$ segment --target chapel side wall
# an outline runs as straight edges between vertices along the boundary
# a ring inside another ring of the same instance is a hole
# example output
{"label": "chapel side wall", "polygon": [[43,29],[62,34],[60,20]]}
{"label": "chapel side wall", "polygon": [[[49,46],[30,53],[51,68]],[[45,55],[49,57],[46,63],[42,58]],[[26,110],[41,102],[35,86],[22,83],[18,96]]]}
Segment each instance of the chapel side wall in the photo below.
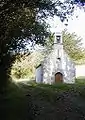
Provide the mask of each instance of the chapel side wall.
{"label": "chapel side wall", "polygon": [[43,64],[43,83],[45,83],[45,84],[49,83],[50,78],[49,75],[49,66],[48,62],[49,64],[48,60],[49,62],[48,58],[45,58]]}
{"label": "chapel side wall", "polygon": [[63,56],[64,61],[63,59],[63,64],[64,76],[65,74],[64,78],[64,82],[67,83],[75,83],[75,69],[76,71],[75,66],[73,62],[68,55],[64,52],[64,58]]}
{"label": "chapel side wall", "polygon": [[36,81],[37,83],[41,83],[43,79],[43,71],[42,66],[39,66],[36,70]]}

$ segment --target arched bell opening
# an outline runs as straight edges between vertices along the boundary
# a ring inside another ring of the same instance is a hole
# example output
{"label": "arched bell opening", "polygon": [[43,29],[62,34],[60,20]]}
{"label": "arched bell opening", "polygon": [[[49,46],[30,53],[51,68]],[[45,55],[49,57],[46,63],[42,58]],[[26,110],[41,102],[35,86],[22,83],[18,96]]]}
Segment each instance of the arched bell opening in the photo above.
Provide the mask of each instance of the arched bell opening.
{"label": "arched bell opening", "polygon": [[59,82],[63,82],[63,74],[61,72],[57,72],[55,75],[55,83]]}

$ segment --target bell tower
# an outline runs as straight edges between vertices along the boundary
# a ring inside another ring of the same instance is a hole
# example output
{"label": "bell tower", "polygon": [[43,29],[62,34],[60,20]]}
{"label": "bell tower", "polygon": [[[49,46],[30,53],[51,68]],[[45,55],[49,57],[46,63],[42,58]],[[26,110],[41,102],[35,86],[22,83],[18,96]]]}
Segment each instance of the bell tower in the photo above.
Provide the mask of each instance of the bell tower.
{"label": "bell tower", "polygon": [[60,32],[56,32],[55,35],[54,44],[62,44],[62,33]]}
{"label": "bell tower", "polygon": [[57,56],[57,59],[60,60],[62,56],[63,47],[62,34],[61,32],[57,32],[55,33],[54,44],[54,49],[57,53],[56,52]]}

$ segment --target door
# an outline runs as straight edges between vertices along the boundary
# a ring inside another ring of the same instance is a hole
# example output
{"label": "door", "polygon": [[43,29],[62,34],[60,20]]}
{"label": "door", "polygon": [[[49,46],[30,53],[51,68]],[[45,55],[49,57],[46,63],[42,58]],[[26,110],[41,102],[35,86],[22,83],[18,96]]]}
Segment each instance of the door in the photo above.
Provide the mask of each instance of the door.
{"label": "door", "polygon": [[55,83],[59,82],[63,82],[63,74],[59,72],[55,74]]}

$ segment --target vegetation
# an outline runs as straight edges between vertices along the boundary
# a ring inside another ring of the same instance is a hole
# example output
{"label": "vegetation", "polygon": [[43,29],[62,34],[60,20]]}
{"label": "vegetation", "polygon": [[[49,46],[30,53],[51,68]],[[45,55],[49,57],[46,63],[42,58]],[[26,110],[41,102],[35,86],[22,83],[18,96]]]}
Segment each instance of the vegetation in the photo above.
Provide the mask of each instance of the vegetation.
{"label": "vegetation", "polygon": [[4,94],[0,94],[0,103],[1,117],[2,120],[6,119],[19,120],[28,120],[26,119],[33,120],[44,120],[51,119],[56,120],[56,119],[60,120],[65,119],[72,120],[76,120],[78,119],[83,120],[85,116],[85,86],[83,85],[75,84],[77,85],[58,84],[54,85],[34,84],[28,84],[30,83],[26,84],[28,85],[20,83],[16,85],[15,86],[12,82],[5,90],[5,92]]}
{"label": "vegetation", "polygon": [[55,15],[59,16],[61,21],[63,21],[68,18],[66,17],[73,14],[74,9],[74,5],[78,3],[78,1],[67,1],[61,2],[58,0],[59,1],[43,0],[36,0],[32,1],[30,0],[28,1],[24,0],[14,1],[10,0],[4,1],[6,0],[1,0],[0,3],[0,42],[0,78],[2,78],[1,82],[1,86],[5,85],[9,76],[12,63],[15,61],[16,57],[11,55],[14,53],[16,54],[22,50],[26,49],[26,43],[27,45],[30,41],[33,43],[40,44],[44,45],[45,39],[49,34],[49,31],[47,31],[48,24],[47,26],[44,20],[47,18],[47,17]]}
{"label": "vegetation", "polygon": [[[62,35],[63,39],[63,44],[65,52],[71,57],[69,58],[71,58],[75,61],[77,61],[83,58],[84,58],[84,56],[85,52],[83,51],[85,51],[82,46],[82,38],[77,36],[75,33],[70,33],[65,29],[66,30],[62,31],[63,37]],[[45,43],[46,46],[49,51],[49,47],[51,50],[53,45],[54,39],[54,34],[50,35],[48,39]]]}
{"label": "vegetation", "polygon": [[37,51],[30,53],[30,54],[25,56],[24,54],[22,57],[20,55],[17,59],[16,57],[16,60],[12,67],[11,73],[11,77],[15,80],[16,79],[20,79],[25,78],[29,80],[34,79],[35,79],[35,71],[37,66],[39,65],[43,58],[44,57],[42,53],[41,55],[41,52],[37,52]]}
{"label": "vegetation", "polygon": [[76,83],[85,85],[85,76],[81,76],[79,77],[76,78]]}
{"label": "vegetation", "polygon": [[[83,120],[85,117],[85,112],[84,114],[85,108],[85,95],[84,86],[82,85],[57,85],[53,86],[47,85],[41,85],[33,84],[31,85],[27,84],[27,85],[20,83],[15,85],[15,84],[11,82],[12,83],[9,82],[8,86],[4,86],[8,83],[7,82],[10,72],[10,69],[12,64],[15,60],[16,58],[16,54],[13,57],[13,53],[18,53],[19,52],[24,49],[25,49],[25,44],[30,42],[31,41],[36,43],[39,44],[39,43],[44,44],[44,38],[48,36],[49,32],[45,29],[47,28],[45,24],[46,23],[42,23],[41,19],[48,17],[46,16],[57,14],[55,15],[59,16],[62,21],[66,19],[66,15],[68,15],[73,12],[74,8],[74,2],[81,4],[79,3],[81,2],[75,0],[73,3],[72,1],[63,3],[59,1],[58,1],[54,3],[52,1],[44,0],[36,0],[32,1],[22,0],[17,1],[9,0],[0,0],[0,86],[0,108],[1,114],[0,119],[3,120],[7,119],[10,120],[37,120],[52,119],[56,120],[57,119],[70,119],[74,120],[78,119]],[[56,6],[60,6],[59,10]]]}
{"label": "vegetation", "polygon": [[[20,57],[21,62],[20,60],[19,62],[17,58],[16,61],[12,68],[12,78],[18,78],[16,79],[23,78],[32,79],[34,78],[35,80],[35,71],[37,66],[41,63],[43,59],[48,53],[49,52],[51,52],[53,48],[54,39],[54,35],[53,34],[49,36],[45,43],[45,48],[46,49],[42,50],[42,52],[38,50],[38,52],[36,51],[28,55],[27,56]],[[81,48],[82,40],[82,39],[73,33],[72,34],[67,32],[67,30],[65,30],[61,33],[63,33],[63,41],[64,49],[66,52],[70,57],[71,58],[76,62],[74,63],[78,63],[82,60],[80,59],[85,59],[85,55],[84,55],[85,53],[82,47]],[[25,57],[24,61],[23,59]]]}

